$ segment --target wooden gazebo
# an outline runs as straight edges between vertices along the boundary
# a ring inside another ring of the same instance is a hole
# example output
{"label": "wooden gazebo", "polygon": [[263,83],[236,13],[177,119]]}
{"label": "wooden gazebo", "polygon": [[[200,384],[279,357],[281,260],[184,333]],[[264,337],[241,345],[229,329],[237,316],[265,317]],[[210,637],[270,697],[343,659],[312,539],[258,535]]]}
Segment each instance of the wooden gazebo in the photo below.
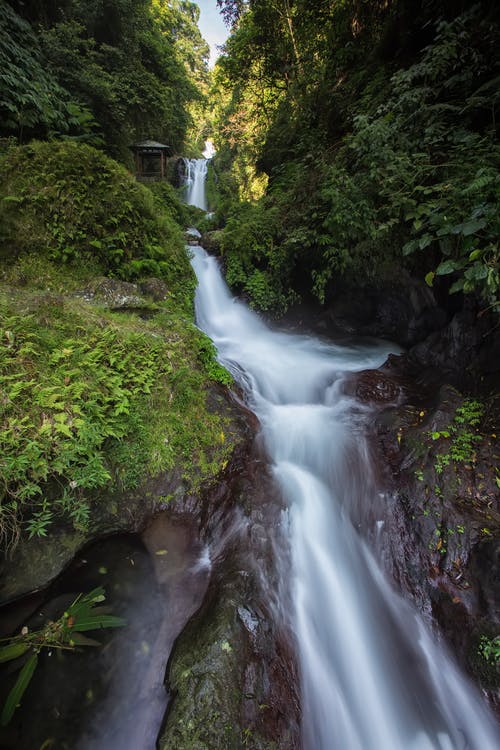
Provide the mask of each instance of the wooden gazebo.
{"label": "wooden gazebo", "polygon": [[166,158],[171,154],[171,147],[167,145],[151,140],[147,140],[134,144],[130,147],[134,155],[136,170],[136,175],[138,179],[152,180],[164,178],[166,171]]}

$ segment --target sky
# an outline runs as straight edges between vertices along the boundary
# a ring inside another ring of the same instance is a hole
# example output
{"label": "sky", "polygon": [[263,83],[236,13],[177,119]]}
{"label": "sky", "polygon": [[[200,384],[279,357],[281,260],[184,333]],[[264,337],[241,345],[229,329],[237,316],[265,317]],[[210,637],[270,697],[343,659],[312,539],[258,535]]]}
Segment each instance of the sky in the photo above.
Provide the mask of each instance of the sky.
{"label": "sky", "polygon": [[228,28],[226,27],[218,10],[216,0],[195,0],[200,9],[200,16],[199,25],[202,35],[209,45],[211,50],[210,61],[210,67],[213,67],[215,60],[218,56],[217,45],[222,45],[229,34]]}

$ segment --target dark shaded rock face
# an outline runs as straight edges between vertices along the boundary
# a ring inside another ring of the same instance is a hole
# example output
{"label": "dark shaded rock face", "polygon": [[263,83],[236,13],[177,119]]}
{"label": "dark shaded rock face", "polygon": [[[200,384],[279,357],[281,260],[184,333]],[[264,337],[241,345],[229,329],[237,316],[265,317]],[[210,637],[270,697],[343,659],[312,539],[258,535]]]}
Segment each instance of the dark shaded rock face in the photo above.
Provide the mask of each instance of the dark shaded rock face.
{"label": "dark shaded rock face", "polygon": [[490,315],[481,315],[477,309],[472,306],[453,316],[447,324],[413,347],[409,352],[413,361],[422,367],[433,367],[440,370],[445,381],[463,389],[477,388],[488,389],[497,387],[500,380],[500,328],[497,321]]}
{"label": "dark shaded rock face", "polygon": [[500,380],[500,328],[497,315],[492,310],[487,310],[471,297],[464,300],[460,311],[455,297],[444,296],[440,307],[433,292],[425,283],[403,272],[397,282],[361,289],[339,289],[329,302],[326,310],[319,315],[314,316],[313,328],[330,336],[348,335],[371,336],[389,339],[408,349],[412,360],[418,368],[434,368],[440,371],[442,383],[447,382],[460,389],[495,388]]}
{"label": "dark shaded rock face", "polygon": [[322,321],[329,331],[347,334],[353,334],[386,338],[395,341],[405,347],[411,346],[424,339],[434,330],[445,324],[447,315],[438,306],[431,290],[426,284],[403,273],[396,283],[386,284],[378,288],[366,288],[362,290],[340,290],[331,302],[322,317]]}
{"label": "dark shaded rock face", "polygon": [[[430,623],[437,623],[464,668],[472,674],[489,694],[493,706],[500,711],[493,691],[500,683],[500,674],[481,657],[478,651],[481,636],[495,637],[500,630],[500,501],[495,471],[498,462],[497,429],[495,425],[499,410],[498,400],[489,400],[481,425],[477,428],[456,423],[455,416],[464,403],[464,397],[450,386],[443,386],[434,399],[424,387],[417,394],[414,388],[403,387],[397,393],[399,399],[387,404],[376,398],[380,385],[370,371],[353,377],[352,386],[360,396],[370,387],[364,397],[372,404],[381,406],[373,426],[374,440],[380,453],[379,470],[383,482],[392,489],[385,495],[384,526],[372,543],[377,546],[386,569],[400,589],[408,593]],[[384,384],[384,393],[395,394],[397,385],[417,377],[426,378],[425,374],[416,370],[408,357],[400,357],[397,377],[398,358],[392,358],[390,387],[385,384],[386,373],[380,376]],[[462,451],[461,435],[465,432],[475,436]]]}

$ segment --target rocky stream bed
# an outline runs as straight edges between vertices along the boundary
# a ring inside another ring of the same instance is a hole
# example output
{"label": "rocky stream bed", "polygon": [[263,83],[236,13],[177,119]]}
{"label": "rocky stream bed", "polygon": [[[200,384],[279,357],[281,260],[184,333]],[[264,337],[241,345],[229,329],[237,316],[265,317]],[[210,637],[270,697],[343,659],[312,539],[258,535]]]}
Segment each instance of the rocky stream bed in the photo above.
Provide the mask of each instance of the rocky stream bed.
{"label": "rocky stream bed", "polygon": [[[232,458],[215,483],[196,495],[186,494],[181,477],[174,472],[149,480],[140,490],[124,498],[108,497],[88,536],[61,528],[47,540],[30,540],[2,562],[0,585],[2,634],[49,619],[79,589],[105,584],[111,608],[131,623],[117,635],[103,635],[104,648],[88,654],[46,654],[38,676],[11,726],[0,731],[0,746],[6,749],[71,748],[155,748],[162,750],[204,750],[215,748],[291,749],[300,747],[300,694],[294,637],[280,612],[279,579],[276,569],[277,552],[287,554],[280,521],[283,507],[258,436],[258,422],[237,396],[215,389],[212,403],[232,420],[234,439]],[[394,586],[410,598],[448,645],[462,666],[481,686],[491,705],[498,711],[498,668],[479,657],[480,637],[498,635],[500,590],[500,515],[497,474],[496,420],[500,406],[498,399],[490,398],[471,454],[459,462],[440,459],[450,449],[449,429],[465,399],[436,368],[421,367],[422,343],[419,356],[391,356],[383,368],[355,373],[344,381],[345,392],[374,409],[369,431],[372,457],[381,494],[373,513],[380,521],[369,539]]]}

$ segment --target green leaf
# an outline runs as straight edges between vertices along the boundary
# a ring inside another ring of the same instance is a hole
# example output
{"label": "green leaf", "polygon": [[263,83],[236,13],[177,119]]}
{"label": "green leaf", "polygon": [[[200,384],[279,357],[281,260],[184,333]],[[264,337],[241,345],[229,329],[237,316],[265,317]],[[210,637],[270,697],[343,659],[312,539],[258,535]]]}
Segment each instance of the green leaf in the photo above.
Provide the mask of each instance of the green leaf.
{"label": "green leaf", "polygon": [[452,228],[449,224],[445,226],[441,227],[437,230],[437,237],[443,237],[448,235],[452,233]]}
{"label": "green leaf", "polygon": [[5,726],[9,723],[25,692],[32,678],[38,662],[38,654],[33,654],[26,662],[21,670],[15,683],[8,696],[3,708],[0,718],[0,725]]}
{"label": "green leaf", "polygon": [[470,221],[460,225],[460,231],[463,236],[469,236],[475,233],[486,226],[488,220],[484,219],[481,219]]}
{"label": "green leaf", "polygon": [[412,253],[416,250],[418,249],[418,243],[416,240],[412,240],[404,245],[402,249],[403,255],[407,256],[408,255]]}
{"label": "green leaf", "polygon": [[29,646],[28,644],[21,642],[16,642],[10,644],[6,646],[0,647],[0,663],[4,663],[8,661],[13,660],[17,658],[23,654],[28,650]]}
{"label": "green leaf", "polygon": [[424,249],[430,245],[433,239],[431,235],[427,234],[425,234],[418,242],[418,246],[420,250]]}
{"label": "green leaf", "polygon": [[488,270],[487,266],[479,263],[475,263],[472,267],[468,268],[464,274],[466,278],[471,281],[478,281],[482,280],[486,278],[488,274]]}
{"label": "green leaf", "polygon": [[460,265],[454,260],[446,260],[441,263],[438,267],[436,271],[436,275],[446,275],[454,272]]}
{"label": "green leaf", "polygon": [[71,636],[70,643],[78,646],[86,646],[97,647],[102,646],[100,642],[94,639],[88,637],[79,632],[74,632]]}
{"label": "green leaf", "polygon": [[73,437],[73,433],[71,431],[70,427],[66,424],[60,423],[54,424],[56,432],[64,435],[68,437]]}
{"label": "green leaf", "polygon": [[432,288],[435,275],[436,274],[432,271],[430,271],[430,272],[426,274],[425,279],[426,284],[430,287]]}
{"label": "green leaf", "polygon": [[101,614],[103,615],[88,615],[76,620],[71,629],[71,631],[78,632],[82,632],[104,628],[109,628],[122,627],[126,625],[126,620],[117,616]]}
{"label": "green leaf", "polygon": [[452,286],[450,287],[449,294],[452,294],[463,290],[464,284],[464,279],[458,279],[458,280],[454,282]]}

